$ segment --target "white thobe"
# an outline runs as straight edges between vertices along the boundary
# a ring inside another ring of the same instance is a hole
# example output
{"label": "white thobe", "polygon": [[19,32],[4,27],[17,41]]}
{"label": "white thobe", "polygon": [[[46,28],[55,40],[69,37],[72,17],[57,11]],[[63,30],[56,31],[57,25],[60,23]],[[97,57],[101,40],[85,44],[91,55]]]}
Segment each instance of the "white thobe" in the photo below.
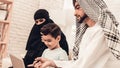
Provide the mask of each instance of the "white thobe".
{"label": "white thobe", "polygon": [[103,30],[100,26],[99,24],[96,24],[92,27],[87,28],[86,32],[84,34],[79,47],[80,49],[79,48],[79,53],[78,60],[74,61],[65,61],[63,62],[59,61],[55,61],[55,63],[58,67],[67,68],[120,68],[120,60],[118,60],[114,57],[110,51],[108,45],[107,47],[106,42]]}

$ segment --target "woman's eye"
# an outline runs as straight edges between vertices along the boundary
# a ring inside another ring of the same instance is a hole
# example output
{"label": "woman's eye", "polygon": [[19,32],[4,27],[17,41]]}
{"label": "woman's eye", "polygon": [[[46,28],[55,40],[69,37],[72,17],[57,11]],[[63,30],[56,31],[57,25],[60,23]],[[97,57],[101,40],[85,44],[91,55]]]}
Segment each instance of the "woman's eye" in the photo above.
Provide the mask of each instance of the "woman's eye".
{"label": "woman's eye", "polygon": [[40,19],[39,21],[42,22],[44,20]]}

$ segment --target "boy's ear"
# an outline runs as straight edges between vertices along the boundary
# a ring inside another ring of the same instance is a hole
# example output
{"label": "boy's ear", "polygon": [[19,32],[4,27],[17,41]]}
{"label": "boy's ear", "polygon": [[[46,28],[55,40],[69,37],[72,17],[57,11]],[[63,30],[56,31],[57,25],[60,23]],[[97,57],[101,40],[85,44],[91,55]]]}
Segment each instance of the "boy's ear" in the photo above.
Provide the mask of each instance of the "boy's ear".
{"label": "boy's ear", "polygon": [[57,36],[58,41],[62,40],[61,39],[61,36],[59,36],[61,35]]}

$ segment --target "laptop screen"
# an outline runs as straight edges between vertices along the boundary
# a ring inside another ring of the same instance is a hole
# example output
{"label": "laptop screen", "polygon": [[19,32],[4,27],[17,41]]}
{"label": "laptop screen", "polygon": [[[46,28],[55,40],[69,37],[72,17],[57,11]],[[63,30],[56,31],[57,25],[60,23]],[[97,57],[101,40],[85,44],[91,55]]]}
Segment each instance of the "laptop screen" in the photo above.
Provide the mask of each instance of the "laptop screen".
{"label": "laptop screen", "polygon": [[16,56],[12,54],[10,54],[11,61],[13,66],[13,68],[25,68],[24,62],[23,62],[22,58]]}

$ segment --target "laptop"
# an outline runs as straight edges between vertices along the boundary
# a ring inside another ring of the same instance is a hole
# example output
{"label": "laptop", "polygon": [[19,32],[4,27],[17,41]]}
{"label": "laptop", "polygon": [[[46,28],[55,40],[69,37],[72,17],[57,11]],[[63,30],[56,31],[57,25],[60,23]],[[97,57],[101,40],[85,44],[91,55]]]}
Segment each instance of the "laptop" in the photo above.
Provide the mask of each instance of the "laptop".
{"label": "laptop", "polygon": [[22,58],[19,57],[12,54],[10,54],[10,58],[13,66],[13,68],[25,68],[25,66]]}

